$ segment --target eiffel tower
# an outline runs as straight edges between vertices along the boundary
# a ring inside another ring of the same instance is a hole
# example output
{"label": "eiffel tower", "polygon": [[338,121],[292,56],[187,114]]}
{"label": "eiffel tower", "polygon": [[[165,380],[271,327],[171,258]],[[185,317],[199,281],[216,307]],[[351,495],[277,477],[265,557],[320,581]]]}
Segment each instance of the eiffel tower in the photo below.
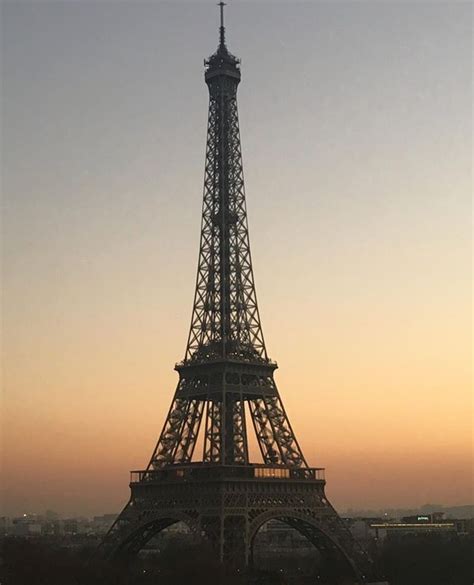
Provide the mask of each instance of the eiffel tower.
{"label": "eiffel tower", "polygon": [[[325,495],[324,469],[309,467],[288,419],[274,379],[277,364],[267,356],[257,302],[250,251],[237,105],[237,88],[241,78],[240,62],[226,47],[223,8],[221,1],[219,45],[216,52],[205,61],[205,81],[209,90],[209,103],[201,236],[196,285],[190,330],[184,359],[174,367],[180,378],[162,431],[146,470],[131,472],[131,498],[100,545],[108,558],[135,554],[157,533],[175,523],[184,522],[191,530],[207,539],[220,560],[234,567],[245,567],[252,563],[253,541],[262,525],[272,519],[283,521],[309,539],[327,562],[333,563],[353,583],[366,582],[371,566],[369,557],[356,541]],[[255,432],[263,463],[252,463],[249,456],[248,434]]]}

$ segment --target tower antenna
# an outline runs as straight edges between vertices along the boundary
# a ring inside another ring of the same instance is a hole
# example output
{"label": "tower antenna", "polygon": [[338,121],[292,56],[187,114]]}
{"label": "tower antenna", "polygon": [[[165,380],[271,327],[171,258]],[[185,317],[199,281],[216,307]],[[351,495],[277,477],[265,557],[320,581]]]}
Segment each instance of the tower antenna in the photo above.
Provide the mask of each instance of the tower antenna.
{"label": "tower antenna", "polygon": [[224,17],[224,7],[227,4],[222,1],[217,4],[220,8],[220,46],[224,47],[225,45],[225,36]]}

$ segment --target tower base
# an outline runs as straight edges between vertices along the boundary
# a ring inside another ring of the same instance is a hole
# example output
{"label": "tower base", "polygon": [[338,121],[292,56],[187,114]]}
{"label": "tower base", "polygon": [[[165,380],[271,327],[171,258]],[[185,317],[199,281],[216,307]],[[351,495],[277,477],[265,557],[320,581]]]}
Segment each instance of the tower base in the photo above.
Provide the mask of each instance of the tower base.
{"label": "tower base", "polygon": [[358,543],[325,496],[323,470],[311,468],[301,469],[260,465],[234,466],[216,466],[200,464],[181,466],[170,466],[159,470],[131,472],[131,498],[102,543],[102,552],[110,558],[136,554],[154,536],[167,527],[183,521],[193,533],[208,540],[218,559],[230,567],[243,569],[252,565],[253,543],[260,528],[270,520],[279,520],[294,528],[308,539],[318,550],[325,560],[339,569],[342,577],[351,578],[352,582],[365,583],[371,579],[372,565],[368,555]]}

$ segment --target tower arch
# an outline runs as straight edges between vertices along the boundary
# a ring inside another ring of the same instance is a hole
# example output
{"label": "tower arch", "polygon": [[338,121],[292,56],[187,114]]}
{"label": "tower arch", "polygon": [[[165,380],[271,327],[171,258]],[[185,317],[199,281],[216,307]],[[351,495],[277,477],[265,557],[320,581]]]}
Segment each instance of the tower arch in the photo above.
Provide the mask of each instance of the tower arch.
{"label": "tower arch", "polygon": [[272,521],[278,521],[295,530],[307,539],[319,553],[326,563],[331,564],[334,570],[340,578],[345,579],[344,583],[358,583],[364,581],[365,576],[359,569],[337,532],[331,532],[330,526],[310,514],[289,509],[273,510],[261,513],[254,518],[249,527],[249,557],[253,563],[255,541],[263,526]]}
{"label": "tower arch", "polygon": [[[116,558],[122,556],[136,556],[145,545],[162,531],[176,524],[181,523],[185,524],[189,531],[197,536],[199,535],[199,528],[197,523],[190,515],[178,510],[169,509],[152,512],[146,511],[136,515],[131,515],[127,523],[123,523],[122,513],[112,527],[109,533],[111,539],[116,541],[107,554],[111,558]],[[116,540],[113,536],[117,536]]]}

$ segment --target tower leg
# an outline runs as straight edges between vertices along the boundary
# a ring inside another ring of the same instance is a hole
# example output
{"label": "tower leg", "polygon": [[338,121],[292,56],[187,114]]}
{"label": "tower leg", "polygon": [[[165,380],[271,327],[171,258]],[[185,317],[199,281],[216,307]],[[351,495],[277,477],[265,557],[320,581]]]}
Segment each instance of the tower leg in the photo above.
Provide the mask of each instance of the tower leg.
{"label": "tower leg", "polygon": [[249,550],[250,548],[248,540],[247,519],[245,515],[226,515],[224,514],[220,516],[214,515],[205,515],[201,517],[201,533],[209,542],[214,550],[216,555],[220,562],[231,568],[245,568],[249,561]]}
{"label": "tower leg", "polygon": [[246,517],[243,515],[229,515],[224,518],[224,530],[223,539],[224,561],[227,566],[234,568],[246,568],[248,559],[248,546],[246,526]]}

